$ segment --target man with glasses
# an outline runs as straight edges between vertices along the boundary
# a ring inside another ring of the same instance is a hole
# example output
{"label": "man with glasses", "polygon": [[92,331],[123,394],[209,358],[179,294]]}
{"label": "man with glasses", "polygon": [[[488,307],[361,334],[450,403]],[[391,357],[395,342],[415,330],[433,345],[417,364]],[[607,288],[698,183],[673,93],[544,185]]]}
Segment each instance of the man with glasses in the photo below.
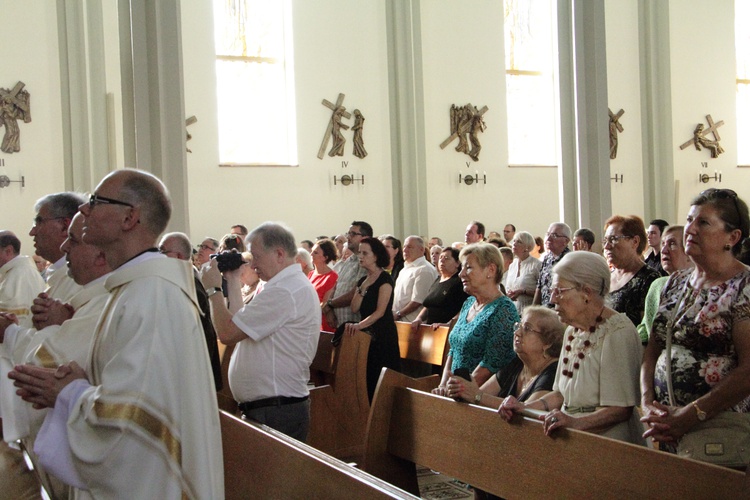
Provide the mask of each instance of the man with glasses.
{"label": "man with glasses", "polygon": [[195,259],[195,264],[200,270],[210,259],[210,255],[216,253],[218,249],[219,245],[219,241],[215,239],[210,237],[206,237],[197,248],[197,253]]}
{"label": "man with glasses", "polygon": [[198,303],[202,313],[200,318],[206,342],[209,357],[211,364],[216,392],[222,390],[221,364],[216,332],[212,323],[210,304],[207,293],[200,279],[200,274],[192,263],[192,247],[188,236],[181,232],[171,232],[163,235],[158,247],[159,252],[169,257],[189,262],[192,268]]}
{"label": "man with glasses", "polygon": [[[359,266],[358,250],[361,240],[365,237],[373,237],[373,231],[371,225],[363,221],[353,221],[346,235],[348,248],[352,251],[352,255],[347,259],[338,261],[332,268],[339,276],[331,299],[327,301],[322,312],[326,314],[332,311],[335,315],[335,325],[339,326],[346,322],[356,322],[360,320],[359,313],[352,312],[350,306],[358,280],[366,275],[366,271]],[[329,324],[331,319],[329,316]]]}
{"label": "man with glasses", "polygon": [[224,492],[220,426],[215,392],[195,298],[193,271],[185,261],[169,259],[157,251],[156,240],[168,224],[172,206],[166,187],[157,177],[137,169],[115,170],[101,181],[88,203],[78,207],[85,217],[82,240],[101,249],[113,271],[104,284],[111,294],[91,345],[86,373],[77,363],[64,364],[53,370],[22,364],[8,375],[15,380],[24,399],[41,407],[51,407],[35,445],[44,468],[75,488],[74,495],[96,498],[127,497],[138,498],[223,498]]}
{"label": "man with glasses", "polygon": [[60,247],[68,236],[68,228],[72,219],[78,211],[78,206],[85,202],[83,196],[73,192],[61,192],[44,196],[36,202],[35,207],[36,215],[29,234],[33,239],[37,255],[50,262],[50,266],[46,269],[45,277],[48,287],[45,292],[49,297],[67,302],[82,288],[69,275],[64,252]]}
{"label": "man with glasses", "polygon": [[555,306],[550,302],[552,291],[552,267],[559,262],[566,253],[570,252],[568,245],[571,239],[571,228],[566,224],[561,222],[557,222],[550,225],[545,236],[545,247],[546,251],[542,263],[533,302],[534,305],[543,305],[551,308]]}

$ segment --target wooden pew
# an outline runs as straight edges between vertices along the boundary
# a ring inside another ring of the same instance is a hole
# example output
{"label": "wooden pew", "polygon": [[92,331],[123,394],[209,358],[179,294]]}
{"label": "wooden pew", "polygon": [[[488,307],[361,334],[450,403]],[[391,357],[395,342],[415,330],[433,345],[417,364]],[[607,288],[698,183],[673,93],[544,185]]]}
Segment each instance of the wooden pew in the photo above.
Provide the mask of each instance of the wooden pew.
{"label": "wooden pew", "polygon": [[366,379],[367,358],[371,337],[363,332],[357,332],[354,336],[344,335],[338,347],[333,348],[330,341],[334,334],[321,332],[317,353],[311,367],[311,377],[317,384],[325,383],[310,390],[311,410],[310,428],[307,443],[315,448],[338,458],[353,460],[358,460],[362,453],[366,426],[370,408],[367,392]]}
{"label": "wooden pew", "polygon": [[391,498],[413,499],[417,498],[383,481],[265,426],[249,423],[221,411],[220,416],[224,459],[225,491],[226,499],[271,498],[378,499]]}
{"label": "wooden pew", "polygon": [[417,332],[413,333],[411,329],[411,323],[396,321],[398,334],[400,354],[401,358],[439,366],[443,365],[447,356],[448,350],[448,335],[450,330],[448,326],[444,326],[433,331],[431,325],[421,325]]}
{"label": "wooden pew", "polygon": [[409,388],[415,383],[404,375],[384,369],[374,399],[367,430],[363,469],[407,491],[418,493],[414,464],[426,466],[505,498],[589,497],[594,498],[745,498],[750,491],[750,477],[743,473],[667,454],[645,447],[625,443],[583,432],[563,429],[550,438],[542,433],[541,422],[517,416],[511,423],[506,422],[493,410],[462,403]]}

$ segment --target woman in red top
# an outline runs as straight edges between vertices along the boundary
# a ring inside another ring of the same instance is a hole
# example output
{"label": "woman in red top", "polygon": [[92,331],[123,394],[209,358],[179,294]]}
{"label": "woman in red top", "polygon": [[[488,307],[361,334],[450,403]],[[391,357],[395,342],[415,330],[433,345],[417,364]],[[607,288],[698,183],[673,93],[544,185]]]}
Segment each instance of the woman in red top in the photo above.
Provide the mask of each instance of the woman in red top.
{"label": "woman in red top", "polygon": [[[316,242],[311,253],[314,269],[308,275],[308,279],[310,280],[319,296],[321,307],[325,306],[326,302],[332,295],[338,277],[337,273],[330,268],[328,264],[337,260],[337,252],[335,244],[330,240],[324,239]],[[336,330],[335,323],[330,323],[324,313],[322,319],[321,331],[333,332]]]}

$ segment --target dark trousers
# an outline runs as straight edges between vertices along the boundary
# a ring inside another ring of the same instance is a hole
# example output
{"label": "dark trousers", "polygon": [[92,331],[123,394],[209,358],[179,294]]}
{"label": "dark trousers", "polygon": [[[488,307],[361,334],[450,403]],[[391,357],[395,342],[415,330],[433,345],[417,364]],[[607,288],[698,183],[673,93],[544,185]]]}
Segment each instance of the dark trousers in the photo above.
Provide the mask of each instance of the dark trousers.
{"label": "dark trousers", "polygon": [[255,409],[243,412],[243,419],[251,420],[268,426],[274,429],[300,441],[305,442],[309,431],[310,411],[310,399],[301,402],[278,406],[269,406]]}

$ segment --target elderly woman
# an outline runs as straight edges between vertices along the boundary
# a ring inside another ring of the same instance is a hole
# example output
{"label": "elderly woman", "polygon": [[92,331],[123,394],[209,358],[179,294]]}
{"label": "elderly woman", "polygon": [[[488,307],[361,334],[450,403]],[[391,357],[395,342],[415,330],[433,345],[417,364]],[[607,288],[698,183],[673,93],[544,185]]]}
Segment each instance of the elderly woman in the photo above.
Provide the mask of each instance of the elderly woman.
{"label": "elderly woman", "polygon": [[369,350],[366,370],[368,395],[371,402],[383,366],[400,371],[400,356],[396,326],[392,313],[393,297],[393,285],[390,275],[383,270],[389,264],[389,256],[383,244],[376,238],[366,237],[361,240],[359,247],[359,264],[368,273],[358,281],[351,305],[352,312],[359,312],[362,320],[357,323],[346,323],[345,332],[352,335],[359,330],[367,331],[372,337]]}
{"label": "elderly woman", "polygon": [[[329,267],[330,262],[335,262],[337,255],[337,250],[335,245],[330,239],[318,240],[313,246],[311,256],[314,269],[307,274],[308,278],[313,285],[319,298],[321,308],[331,312],[330,308],[326,308],[326,302],[332,297],[334,288],[338,278],[338,274]],[[328,315],[324,312],[322,315],[322,320],[321,331],[334,332],[336,329],[335,316]]]}
{"label": "elderly woman", "polygon": [[465,246],[459,254],[462,268],[459,275],[465,292],[471,296],[464,302],[458,319],[449,336],[450,350],[448,354],[440,384],[433,392],[442,395],[446,395],[446,385],[451,375],[457,372],[465,374],[465,378],[471,377],[478,385],[484,384],[492,374],[497,372],[511,361],[515,355],[512,348],[513,326],[520,318],[511,300],[498,289],[502,276],[503,263],[499,250],[489,243],[476,243]]}
{"label": "elderly woman", "polygon": [[[674,445],[698,423],[712,418],[726,410],[744,413],[750,412],[750,304],[747,290],[750,285],[750,269],[735,258],[750,227],[747,204],[732,191],[725,189],[707,189],[692,201],[685,228],[685,251],[695,264],[695,268],[672,273],[662,291],[660,303],[644,358],[641,376],[642,404],[645,415],[643,419],[651,428],[644,434],[663,443],[665,448],[674,449]],[[671,336],[671,359],[667,359],[665,348],[667,336]],[[668,373],[671,369],[672,391],[668,389]]]}
{"label": "elderly woman", "polygon": [[522,321],[515,324],[514,341],[513,348],[517,357],[493,376],[478,389],[476,383],[454,376],[449,379],[447,386],[448,395],[458,397],[468,402],[497,409],[505,397],[512,396],[522,402],[532,402],[552,391],[565,328],[553,310],[540,306],[530,306],[524,309]]}
{"label": "elderly woman", "polygon": [[541,267],[541,261],[530,255],[536,244],[533,235],[525,231],[517,232],[510,243],[513,254],[513,260],[510,264],[505,283],[508,297],[513,301],[519,313],[523,312],[524,308],[532,304]]}
{"label": "elderly woman", "polygon": [[[684,226],[677,225],[667,227],[663,230],[660,253],[661,267],[670,275],[674,272],[692,267],[692,262],[685,253],[683,244]],[[637,327],[638,332],[644,345],[647,344],[653,322],[658,309],[661,291],[667,282],[667,276],[662,276],[654,280],[646,296],[643,320]]]}
{"label": "elderly woman", "polygon": [[[464,290],[459,274],[461,267],[459,260],[459,250],[449,247],[441,250],[438,265],[439,277],[433,284],[423,302],[423,307],[411,325],[413,331],[417,331],[421,324],[431,324],[434,330],[441,326],[448,325],[453,318],[459,313],[468,295]],[[437,244],[434,248],[440,248]]]}
{"label": "elderly woman", "polygon": [[313,266],[312,257],[310,253],[305,248],[299,247],[297,250],[296,261],[301,267],[302,271],[306,276],[313,271]]}
{"label": "elderly woman", "polygon": [[640,368],[642,349],[635,327],[625,314],[618,313],[604,304],[609,288],[609,269],[605,260],[600,256],[591,252],[570,252],[553,268],[552,301],[561,320],[568,325],[552,392],[535,401],[525,403],[512,396],[505,399],[498,410],[503,418],[510,419],[513,413],[527,408],[548,411],[543,417],[545,434],[549,435],[559,428],[573,428],[636,443],[642,443],[642,428],[633,410],[639,399],[638,375]]}
{"label": "elderly woman", "polygon": [[647,244],[645,229],[642,219],[636,216],[622,216],[616,215],[609,218],[605,223],[605,235],[603,239],[604,256],[612,269],[610,280],[610,298],[612,307],[615,311],[625,313],[634,325],[638,325],[642,320],[646,295],[652,282],[659,277],[659,273],[647,266],[641,256]]}

